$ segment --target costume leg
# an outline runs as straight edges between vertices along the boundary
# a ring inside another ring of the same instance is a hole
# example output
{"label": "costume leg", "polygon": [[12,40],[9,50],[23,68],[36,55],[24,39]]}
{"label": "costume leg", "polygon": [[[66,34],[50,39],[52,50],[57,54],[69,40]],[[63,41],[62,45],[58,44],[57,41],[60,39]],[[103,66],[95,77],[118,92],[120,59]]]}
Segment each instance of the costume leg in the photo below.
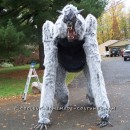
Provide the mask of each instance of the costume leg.
{"label": "costume leg", "polygon": [[95,103],[93,95],[91,86],[91,82],[89,70],[88,65],[86,64],[83,70],[85,76],[87,80],[87,88],[88,94],[87,92],[86,98],[89,99],[89,102],[91,106],[95,106]]}
{"label": "costume leg", "polygon": [[54,44],[53,35],[54,24],[52,22],[48,21],[47,20],[43,26],[43,34],[44,52],[45,56],[44,63],[45,69],[44,71],[43,84],[41,92],[41,97],[39,113],[39,119],[38,124],[35,128],[35,130],[40,130],[48,124],[50,123],[49,117],[53,109],[53,103],[55,91],[56,72],[57,66],[57,48]]}
{"label": "costume leg", "polygon": [[97,21],[95,17],[90,14],[89,14],[86,19],[86,27],[85,42],[83,47],[86,55],[86,59],[88,66],[90,74],[91,83],[91,87],[96,106],[98,111],[98,114],[101,119],[100,127],[102,127],[108,125],[109,115],[109,108],[110,110],[109,100],[108,100],[106,91],[105,86],[104,80],[101,68],[101,60],[98,48],[97,38],[96,34],[97,28]]}
{"label": "costume leg", "polygon": [[61,109],[62,111],[63,108],[68,106],[68,98],[69,92],[65,82],[66,74],[66,72],[64,68],[60,65],[58,65],[57,72],[56,81],[55,96],[56,101],[57,99],[58,107],[59,111]]}

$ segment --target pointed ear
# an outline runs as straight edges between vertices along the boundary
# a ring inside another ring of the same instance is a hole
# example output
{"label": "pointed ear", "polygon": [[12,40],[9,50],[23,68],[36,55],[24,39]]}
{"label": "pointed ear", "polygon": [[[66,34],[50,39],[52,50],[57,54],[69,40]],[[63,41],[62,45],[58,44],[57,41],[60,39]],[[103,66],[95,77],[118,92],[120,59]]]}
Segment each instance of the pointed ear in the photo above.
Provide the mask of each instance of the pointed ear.
{"label": "pointed ear", "polygon": [[80,9],[82,10],[78,10],[78,14],[82,12],[84,9]]}
{"label": "pointed ear", "polygon": [[62,11],[60,10],[55,11],[57,12],[61,14],[62,14]]}

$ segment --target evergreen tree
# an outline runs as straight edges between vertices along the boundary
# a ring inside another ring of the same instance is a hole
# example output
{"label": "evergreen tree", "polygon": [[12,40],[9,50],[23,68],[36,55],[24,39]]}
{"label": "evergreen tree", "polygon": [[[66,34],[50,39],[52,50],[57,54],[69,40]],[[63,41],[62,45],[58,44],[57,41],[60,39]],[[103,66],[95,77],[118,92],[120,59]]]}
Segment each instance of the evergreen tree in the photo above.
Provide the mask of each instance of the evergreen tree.
{"label": "evergreen tree", "polygon": [[18,32],[11,21],[12,20],[9,20],[7,26],[5,27],[0,28],[0,55],[4,57],[5,58],[9,58],[16,55],[17,54],[22,50],[24,46],[23,47],[23,42],[25,37],[23,32]]}
{"label": "evergreen tree", "polygon": [[0,24],[3,25],[6,23],[9,18],[11,18],[11,19],[16,26],[17,27],[23,30],[27,37],[28,41],[32,41],[34,40],[39,46],[40,67],[41,68],[42,68],[44,56],[43,50],[42,37],[42,27],[43,23],[47,20],[50,20],[54,22],[57,18],[58,14],[57,15],[56,10],[61,9],[67,4],[69,3],[73,3],[75,5],[79,7],[79,9],[84,8],[85,10],[83,15],[86,16],[87,16],[88,13],[91,13],[97,17],[101,14],[104,9],[106,4],[107,4],[107,0],[65,0],[61,2],[61,0],[18,0],[0,0]]}

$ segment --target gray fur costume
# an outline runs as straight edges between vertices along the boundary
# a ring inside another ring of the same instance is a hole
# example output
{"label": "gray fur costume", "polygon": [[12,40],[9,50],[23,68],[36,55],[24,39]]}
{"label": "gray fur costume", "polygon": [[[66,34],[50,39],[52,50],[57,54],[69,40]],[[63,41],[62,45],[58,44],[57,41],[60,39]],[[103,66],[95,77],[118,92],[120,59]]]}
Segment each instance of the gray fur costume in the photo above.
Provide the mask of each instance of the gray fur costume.
{"label": "gray fur costume", "polygon": [[[109,111],[110,107],[106,92],[104,80],[101,68],[101,60],[98,48],[97,37],[97,21],[94,16],[90,14],[84,19],[80,14],[81,10],[76,10],[78,9],[74,6],[70,4],[64,7],[62,11],[58,11],[61,13],[55,24],[50,21],[46,21],[43,26],[42,31],[45,57],[44,62],[45,69],[44,73],[42,90],[41,93],[41,97],[39,114],[39,118],[38,125],[34,128],[37,130],[41,129],[45,127],[46,129],[46,125],[50,124],[50,120],[49,118],[52,112],[53,108],[53,103],[54,97],[57,101],[59,106],[65,107],[68,106],[68,102],[69,92],[65,82],[66,72],[73,72],[83,70],[88,83],[87,87],[88,91],[87,97],[89,98],[91,104],[96,105],[98,113],[98,115],[101,119],[100,126],[102,127],[107,125],[109,121]],[[74,31],[71,29],[73,23],[74,23],[73,27]],[[66,23],[70,20],[72,23]],[[67,30],[70,26],[70,31]],[[80,59],[77,62],[76,59]],[[79,47],[80,49],[75,50]]]}

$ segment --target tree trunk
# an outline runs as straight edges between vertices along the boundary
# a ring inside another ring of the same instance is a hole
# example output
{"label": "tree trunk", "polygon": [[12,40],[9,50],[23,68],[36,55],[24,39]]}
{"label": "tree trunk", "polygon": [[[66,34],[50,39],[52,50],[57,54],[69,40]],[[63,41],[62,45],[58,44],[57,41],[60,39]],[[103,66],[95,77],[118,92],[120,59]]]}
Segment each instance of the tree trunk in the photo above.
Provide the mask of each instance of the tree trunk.
{"label": "tree trunk", "polygon": [[44,62],[44,48],[42,43],[43,42],[39,43],[39,69],[44,69],[45,68],[43,64]]}
{"label": "tree trunk", "polygon": [[44,62],[44,49],[42,41],[42,25],[38,27],[38,31],[39,43],[39,69],[44,69],[45,68],[43,64]]}

